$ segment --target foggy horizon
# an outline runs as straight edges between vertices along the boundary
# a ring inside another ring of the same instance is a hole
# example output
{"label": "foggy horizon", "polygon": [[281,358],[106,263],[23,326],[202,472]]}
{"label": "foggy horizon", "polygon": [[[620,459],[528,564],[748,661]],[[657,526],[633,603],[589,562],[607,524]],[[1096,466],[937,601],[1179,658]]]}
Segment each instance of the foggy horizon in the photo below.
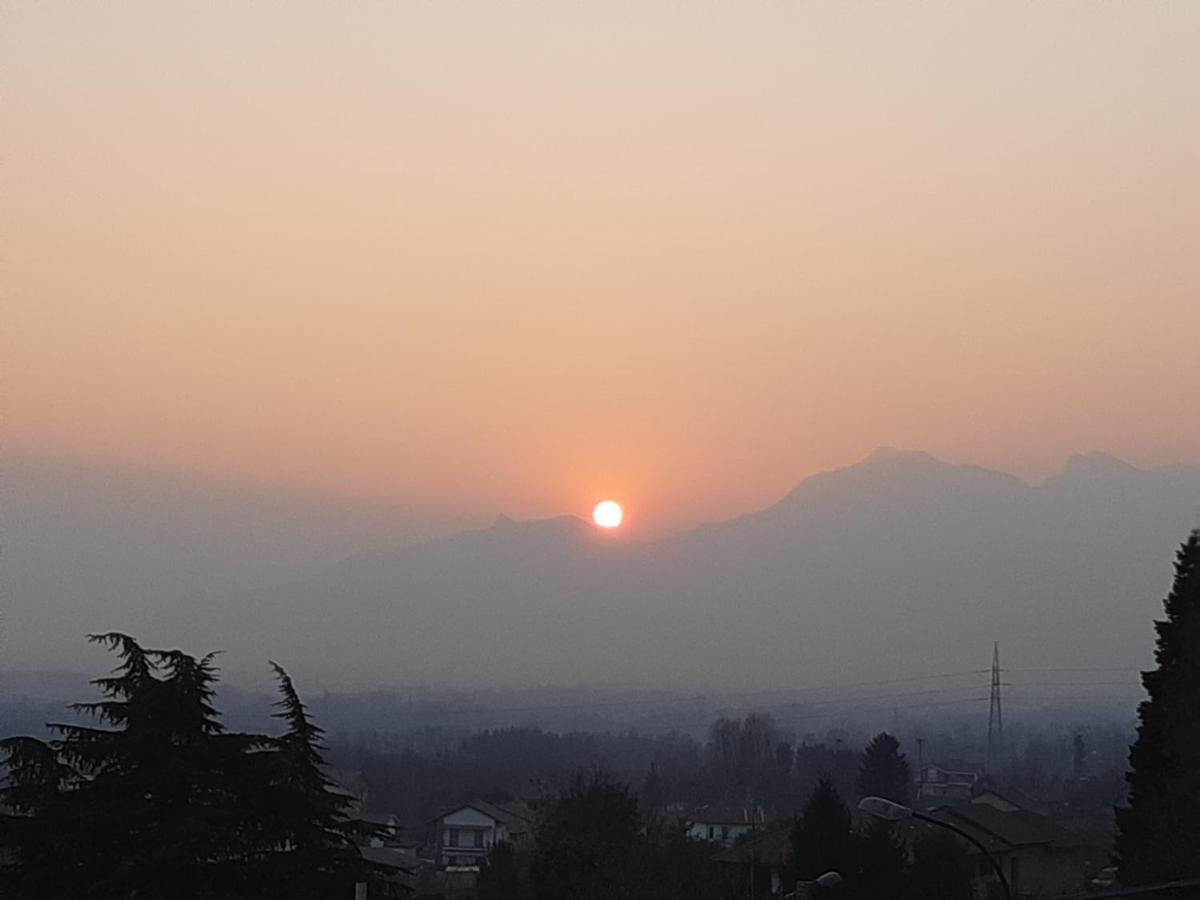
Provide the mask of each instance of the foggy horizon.
{"label": "foggy horizon", "polygon": [[[6,670],[62,669],[62,658],[103,658],[83,645],[83,631],[133,631],[148,643],[227,652],[220,661],[230,684],[261,688],[268,682],[267,657],[282,657],[313,689],[356,690],[419,685],[470,688],[486,670],[488,683],[506,689],[575,685],[614,689],[768,691],[971,668],[1000,639],[1010,666],[1046,666],[1052,651],[1063,665],[1126,665],[1131,672],[1148,663],[1149,635],[1145,629],[1091,629],[1097,647],[1063,653],[1058,632],[1021,629],[1022,604],[1063,592],[1061,620],[1111,609],[1152,610],[1169,576],[1169,551],[1200,510],[1200,466],[1181,464],[1142,470],[1101,452],[1072,454],[1052,476],[1035,483],[977,465],[948,463],[923,452],[880,448],[854,463],[801,479],[767,506],[656,537],[604,533],[576,510],[546,519],[515,520],[501,512],[489,521],[431,524],[382,505],[259,491],[247,497],[230,485],[216,491],[206,480],[132,472],[115,489],[110,470],[91,468],[93,482],[63,480],[63,471],[49,465],[50,481],[27,478],[9,497],[23,530],[6,535]],[[642,624],[605,631],[620,663],[584,667],[585,651],[568,664],[539,636],[528,649],[478,657],[471,668],[454,676],[417,638],[409,665],[396,669],[370,648],[382,635],[404,647],[410,614],[461,646],[435,623],[438,607],[465,612],[490,590],[497,624],[509,617],[537,634],[528,603],[599,626],[608,610]],[[795,605],[795,646],[805,646],[807,620],[831,631],[815,665],[756,671],[753,665],[702,679],[685,640],[666,669],[644,669],[633,633],[648,626],[666,652],[666,621],[702,616],[727,642],[762,641],[791,616],[780,603]],[[875,578],[892,578],[911,615],[956,601],[939,587],[954,571],[965,587],[1005,599],[960,621],[960,641],[930,659],[911,657],[913,636],[881,654],[873,618],[904,634],[891,604],[865,616],[845,606],[871,597]],[[1044,568],[1044,582],[1032,576],[1047,555],[1019,535],[1023,530],[1060,543],[1057,522],[1081,521],[1087,516],[1093,534],[1072,543],[1080,561],[1066,573]],[[737,576],[763,593],[732,620],[722,611],[720,566],[747,567],[760,568],[759,576]],[[380,602],[396,606],[396,618],[352,652],[345,645],[356,617],[384,615]],[[1098,566],[1120,580],[1087,597],[1062,580]],[[484,588],[474,582],[445,581],[438,570],[479,555]],[[310,622],[304,632],[282,641],[265,626],[298,614]],[[908,549],[888,550],[898,514],[908,521],[906,542],[923,531],[928,535]],[[864,560],[854,564],[830,541],[836,535],[865,550]],[[880,554],[909,568],[907,575],[885,575],[871,558]],[[921,526],[911,501],[928,504],[936,518]],[[89,626],[72,634],[54,622],[62,615]],[[962,545],[963,526],[981,533],[984,545]],[[717,564],[705,584],[683,573]],[[1001,574],[1008,564],[1029,569],[1014,583]],[[769,547],[791,532],[785,558]],[[938,509],[958,518],[947,532]],[[103,532],[79,528],[87,522],[106,523]],[[12,643],[22,633],[48,642]],[[82,615],[78,602],[101,599]],[[59,559],[53,579],[44,567]]]}

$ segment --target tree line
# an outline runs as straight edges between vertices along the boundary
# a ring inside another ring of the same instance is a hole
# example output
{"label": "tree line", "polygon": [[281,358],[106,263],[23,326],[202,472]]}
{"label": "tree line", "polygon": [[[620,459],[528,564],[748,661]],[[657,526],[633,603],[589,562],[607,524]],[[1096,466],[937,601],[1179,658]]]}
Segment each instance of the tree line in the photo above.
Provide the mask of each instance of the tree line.
{"label": "tree line", "polygon": [[491,729],[464,736],[447,747],[385,750],[348,743],[333,743],[329,759],[339,768],[364,772],[370,787],[369,803],[374,810],[399,813],[407,819],[424,822],[450,805],[476,799],[502,801],[552,793],[570,781],[577,772],[599,767],[621,781],[634,785],[644,807],[673,802],[700,804],[759,804],[776,809],[798,809],[821,777],[829,777],[847,797],[853,792],[859,756],[843,743],[789,742],[768,714],[754,713],[741,720],[721,718],[712,723],[706,743],[678,731],[665,734],[576,732],[560,733],[529,727]]}
{"label": "tree line", "polygon": [[[481,900],[653,900],[676,897],[716,900],[722,897],[769,897],[773,888],[769,866],[753,862],[734,866],[715,860],[720,845],[689,839],[679,826],[642,814],[636,794],[628,786],[594,773],[589,776],[578,774],[540,821],[532,847],[522,850],[504,842],[493,848],[479,876],[478,893]],[[973,867],[965,849],[948,832],[918,831],[909,844],[885,822],[872,823],[864,830],[854,830],[850,813],[831,781],[820,779],[787,833],[791,852],[778,877],[788,891],[799,880],[812,881],[829,872],[837,872],[841,883],[822,895],[847,900],[888,897],[898,900],[969,900],[972,896]],[[892,795],[901,784],[903,759],[889,753],[888,736],[873,741],[875,752],[860,759],[860,791],[882,786]]]}

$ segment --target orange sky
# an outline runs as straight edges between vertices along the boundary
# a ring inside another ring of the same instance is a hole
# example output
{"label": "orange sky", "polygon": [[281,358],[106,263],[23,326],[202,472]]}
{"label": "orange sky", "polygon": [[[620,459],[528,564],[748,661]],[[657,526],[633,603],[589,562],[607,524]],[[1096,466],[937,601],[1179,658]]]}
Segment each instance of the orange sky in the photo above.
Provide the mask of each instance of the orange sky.
{"label": "orange sky", "polygon": [[1073,450],[1104,449],[1142,465],[1200,460],[1200,4],[472,3],[389,3],[6,3],[2,20],[3,415],[5,453],[185,468],[251,484],[275,484],[439,508],[457,516],[585,514],[602,494],[626,501],[632,531],[650,534],[766,505],[806,475],[893,444],[1042,478]]}

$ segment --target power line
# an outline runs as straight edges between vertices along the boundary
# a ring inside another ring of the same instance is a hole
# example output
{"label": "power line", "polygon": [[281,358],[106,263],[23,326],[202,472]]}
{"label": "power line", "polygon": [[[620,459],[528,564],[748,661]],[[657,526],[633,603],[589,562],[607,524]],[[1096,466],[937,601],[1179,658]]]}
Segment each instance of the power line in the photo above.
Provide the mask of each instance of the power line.
{"label": "power line", "polygon": [[986,674],[989,669],[977,669],[950,673],[944,673],[853,683],[834,684],[797,688],[793,692],[830,690],[837,689],[847,689],[913,682],[928,680]]}
{"label": "power line", "polygon": [[[935,701],[897,706],[886,705],[870,708],[866,710],[858,709],[857,712],[870,711],[878,711],[903,710],[932,707],[954,705],[965,703],[976,703],[989,700],[989,696],[974,696],[949,700]],[[797,716],[796,719],[801,720],[815,718],[828,718],[837,716],[840,712],[828,712],[826,713],[814,713]]]}
{"label": "power line", "polygon": [[1029,673],[1036,672],[1050,673],[1063,672],[1139,672],[1144,670],[1134,667],[1063,667],[1061,668],[1006,668],[1005,671],[1010,673],[1019,672]]}
{"label": "power line", "polygon": [[1061,687],[1086,686],[1112,686],[1119,685],[1128,687],[1132,686],[1129,680],[1116,681],[1110,680],[1108,681],[1078,681],[1056,682],[1010,682],[1005,684],[1008,686],[1014,686],[1019,688],[1034,687],[1041,687],[1053,689]]}
{"label": "power line", "polygon": [[[788,693],[796,698],[772,703],[753,702],[753,694],[732,695],[725,699],[699,694],[637,699],[572,701],[511,706],[483,706],[459,707],[431,705],[412,712],[415,719],[464,716],[492,717],[496,715],[641,707],[651,710],[690,706],[706,700],[715,710],[792,711],[794,720],[827,717],[835,713],[806,713],[809,707],[836,705],[848,710],[863,711],[862,704],[940,694],[959,689],[951,685],[914,691],[864,695],[849,695],[808,699],[799,695],[815,693],[856,690],[862,688],[904,684],[989,674],[990,669],[970,670],[847,683],[830,683],[792,689]],[[1018,688],[1018,699],[1030,701],[1056,701],[1109,699],[1122,701],[1145,699],[1141,697],[1094,694],[1074,697],[1058,695],[1040,696],[1023,696],[1021,691],[1033,687],[1050,691],[1069,686],[1130,686],[1128,681],[1030,682],[1017,681],[1002,684]],[[1139,670],[1122,667],[1077,667],[1073,668],[1005,668],[1003,672],[1131,672]],[[939,700],[877,708],[901,710],[988,700],[990,697],[968,697],[950,700]]]}
{"label": "power line", "polygon": [[1089,695],[1067,696],[1037,698],[1031,697],[1019,698],[1018,706],[1024,708],[1054,705],[1070,702],[1095,701],[1099,700],[1110,701],[1139,701],[1146,700],[1145,696],[1139,695],[1128,696],[1124,695],[1098,695]]}
{"label": "power line", "polygon": [[[751,697],[751,694],[733,695],[723,704],[720,699],[700,694],[665,697],[619,700],[599,700],[501,707],[489,706],[460,707],[430,706],[417,711],[418,716],[451,715],[486,715],[504,713],[542,712],[640,706],[659,707],[694,704],[703,699],[712,700],[717,708],[762,710],[787,709],[813,705],[840,704],[850,705],[859,702],[943,693],[957,688],[945,687],[918,691],[876,695],[791,700],[770,704],[733,701],[733,696]],[[836,683],[791,689],[788,694],[841,690],[851,690],[864,687],[883,686],[984,674],[989,670],[981,669],[967,671],[848,683]]]}

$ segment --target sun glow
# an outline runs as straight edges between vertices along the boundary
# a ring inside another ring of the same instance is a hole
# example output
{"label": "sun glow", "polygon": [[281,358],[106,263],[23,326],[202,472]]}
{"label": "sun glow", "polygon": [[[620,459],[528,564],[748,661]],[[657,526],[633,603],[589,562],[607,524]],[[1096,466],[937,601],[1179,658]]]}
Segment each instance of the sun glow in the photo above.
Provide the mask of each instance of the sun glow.
{"label": "sun glow", "polygon": [[606,500],[597,504],[593,511],[593,519],[596,525],[602,528],[611,529],[618,527],[623,521],[623,510],[619,504],[611,500]]}

